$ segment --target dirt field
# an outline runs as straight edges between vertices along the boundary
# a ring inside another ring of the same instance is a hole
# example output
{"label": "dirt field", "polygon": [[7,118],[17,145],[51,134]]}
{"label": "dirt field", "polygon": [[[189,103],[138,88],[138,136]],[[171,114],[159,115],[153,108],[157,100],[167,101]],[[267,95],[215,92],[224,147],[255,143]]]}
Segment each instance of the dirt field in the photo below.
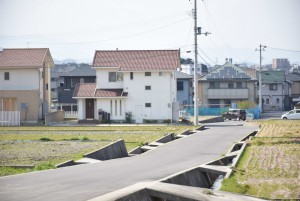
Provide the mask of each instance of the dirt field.
{"label": "dirt field", "polygon": [[[98,149],[110,143],[119,139],[124,139],[128,151],[144,143],[154,141],[168,133],[176,133],[178,134],[188,129],[192,130],[196,127],[190,126],[127,126],[87,127],[43,127],[0,127],[0,176],[15,174],[32,171],[53,168],[58,164],[67,160],[77,160],[82,158],[83,154],[88,153],[93,150]],[[6,166],[35,166],[35,168],[12,168]]]}
{"label": "dirt field", "polygon": [[271,199],[300,199],[300,128],[300,121],[295,121],[274,120],[270,121],[261,121],[262,129],[252,141],[249,141],[249,145],[243,155],[239,162],[234,176],[227,180],[224,180],[222,190],[230,191],[248,194],[253,196]]}

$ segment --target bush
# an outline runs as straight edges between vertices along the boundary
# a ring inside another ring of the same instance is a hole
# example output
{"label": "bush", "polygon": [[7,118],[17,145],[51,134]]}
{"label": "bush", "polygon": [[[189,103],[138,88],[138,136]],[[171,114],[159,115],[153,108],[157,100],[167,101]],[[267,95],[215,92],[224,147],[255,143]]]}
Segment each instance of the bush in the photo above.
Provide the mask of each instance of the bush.
{"label": "bush", "polygon": [[256,104],[254,102],[246,101],[241,101],[237,103],[237,107],[240,109],[245,109],[252,108],[256,107]]}
{"label": "bush", "polygon": [[38,140],[42,141],[54,141],[52,139],[45,137],[43,137]]}

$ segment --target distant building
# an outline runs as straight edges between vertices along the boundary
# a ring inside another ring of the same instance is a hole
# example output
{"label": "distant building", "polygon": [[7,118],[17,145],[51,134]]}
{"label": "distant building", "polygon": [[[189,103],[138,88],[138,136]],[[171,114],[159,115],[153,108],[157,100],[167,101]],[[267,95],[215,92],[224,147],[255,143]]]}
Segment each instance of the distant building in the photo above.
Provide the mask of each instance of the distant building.
{"label": "distant building", "polygon": [[[185,73],[189,75],[193,75],[194,73],[194,64],[181,64],[181,66],[179,70],[181,72]],[[197,70],[198,74],[201,74],[203,75],[208,73],[208,67],[206,65],[202,64],[198,64]],[[201,66],[201,70],[200,68]],[[202,73],[201,72],[202,70]]]}
{"label": "distant building", "polygon": [[224,64],[223,66],[219,66],[215,68],[209,73],[199,79],[198,86],[198,94],[200,104],[205,105],[209,107],[215,108],[224,107],[231,107],[231,105],[236,104],[240,101],[246,101],[255,102],[256,96],[255,85],[256,81],[255,77],[245,71],[240,67],[234,65],[229,61]]}
{"label": "distant building", "polygon": [[[280,111],[289,110],[290,108],[290,97],[289,99],[291,92],[291,82],[287,80],[286,79],[285,72],[283,71],[263,71],[261,72],[262,80],[262,93],[261,91],[262,97],[262,103],[263,101],[262,108],[263,112],[266,111]],[[257,70],[257,80],[259,80],[259,73]],[[257,90],[257,94],[259,94],[258,89],[259,91],[259,87]]]}
{"label": "distant building", "polygon": [[60,82],[58,88],[58,92],[57,101],[58,109],[61,109],[65,111],[77,111],[77,100],[72,98],[76,84],[81,83],[96,83],[96,70],[90,66],[85,65],[74,69],[74,70],[67,72],[63,73],[58,77],[63,78],[63,82]]}
{"label": "distant building", "polygon": [[276,58],[274,59],[273,60],[272,65],[272,69],[276,70],[285,71],[286,74],[289,70],[291,66],[289,60],[285,58]]}
{"label": "distant building", "polygon": [[193,97],[193,76],[185,73],[179,72],[181,71],[176,71],[177,85],[177,101],[178,101],[180,106],[188,105],[192,105]]}

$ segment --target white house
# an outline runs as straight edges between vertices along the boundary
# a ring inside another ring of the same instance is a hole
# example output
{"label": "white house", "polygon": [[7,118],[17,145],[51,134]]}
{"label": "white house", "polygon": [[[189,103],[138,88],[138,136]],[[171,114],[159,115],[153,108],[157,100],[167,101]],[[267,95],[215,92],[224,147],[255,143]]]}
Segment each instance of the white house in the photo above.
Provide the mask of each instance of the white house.
{"label": "white house", "polygon": [[140,123],[144,120],[159,121],[176,121],[178,117],[178,104],[176,100],[176,70],[180,65],[180,50],[115,50],[113,51],[96,51],[92,65],[96,70],[96,83],[91,84],[85,83],[81,83],[76,86],[74,93],[73,98],[77,99],[78,107],[78,120],[92,119],[101,120],[101,114],[104,112],[109,113],[110,120],[118,122],[125,121],[126,114],[131,114],[133,122]]}

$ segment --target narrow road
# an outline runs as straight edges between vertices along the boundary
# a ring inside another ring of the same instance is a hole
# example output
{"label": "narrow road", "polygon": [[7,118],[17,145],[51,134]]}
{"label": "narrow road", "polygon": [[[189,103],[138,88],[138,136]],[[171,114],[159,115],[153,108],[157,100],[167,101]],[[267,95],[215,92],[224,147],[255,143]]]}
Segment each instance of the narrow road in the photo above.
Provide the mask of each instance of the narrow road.
{"label": "narrow road", "polygon": [[169,143],[142,155],[133,157],[107,161],[96,164],[92,164],[75,166],[58,169],[4,177],[0,178],[0,201],[49,201],[56,200],[65,201],[69,200],[74,201],[84,201],[143,181],[154,181],[165,177],[175,173],[207,162],[216,159],[226,152],[232,144],[251,132],[258,128],[251,126],[238,126],[230,125],[238,122],[224,122],[217,125],[212,125],[206,130],[182,139]]}

